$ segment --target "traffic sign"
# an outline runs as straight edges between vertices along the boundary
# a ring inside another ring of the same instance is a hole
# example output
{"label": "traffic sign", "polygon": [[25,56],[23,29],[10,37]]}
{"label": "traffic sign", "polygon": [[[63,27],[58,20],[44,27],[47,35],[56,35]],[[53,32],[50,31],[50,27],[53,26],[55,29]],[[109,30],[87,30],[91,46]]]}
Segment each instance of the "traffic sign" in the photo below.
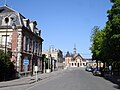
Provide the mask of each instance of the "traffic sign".
{"label": "traffic sign", "polygon": [[29,61],[30,60],[24,60],[24,65],[28,65]]}
{"label": "traffic sign", "polygon": [[28,57],[25,57],[24,60],[24,65],[28,65],[29,62]]}

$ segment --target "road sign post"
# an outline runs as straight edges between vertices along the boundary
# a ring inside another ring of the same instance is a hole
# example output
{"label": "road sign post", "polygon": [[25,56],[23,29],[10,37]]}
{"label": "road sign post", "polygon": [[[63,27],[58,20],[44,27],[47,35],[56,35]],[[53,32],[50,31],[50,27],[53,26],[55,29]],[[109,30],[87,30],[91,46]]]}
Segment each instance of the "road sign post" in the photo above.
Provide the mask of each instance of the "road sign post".
{"label": "road sign post", "polygon": [[24,64],[25,76],[27,76],[27,73],[26,75],[28,68],[29,61],[27,56],[26,58],[25,56],[24,60]]}
{"label": "road sign post", "polygon": [[36,78],[36,83],[38,81],[37,74],[38,70],[38,66],[35,66],[35,70]]}

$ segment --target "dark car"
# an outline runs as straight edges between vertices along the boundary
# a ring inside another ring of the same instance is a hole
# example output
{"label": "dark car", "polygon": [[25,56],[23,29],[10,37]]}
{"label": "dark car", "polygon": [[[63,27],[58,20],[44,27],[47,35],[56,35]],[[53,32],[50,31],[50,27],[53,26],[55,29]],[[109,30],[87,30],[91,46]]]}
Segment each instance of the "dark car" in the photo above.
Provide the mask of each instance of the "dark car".
{"label": "dark car", "polygon": [[97,76],[101,76],[102,74],[102,68],[97,68],[95,69],[94,69],[92,73],[93,73],[93,75]]}

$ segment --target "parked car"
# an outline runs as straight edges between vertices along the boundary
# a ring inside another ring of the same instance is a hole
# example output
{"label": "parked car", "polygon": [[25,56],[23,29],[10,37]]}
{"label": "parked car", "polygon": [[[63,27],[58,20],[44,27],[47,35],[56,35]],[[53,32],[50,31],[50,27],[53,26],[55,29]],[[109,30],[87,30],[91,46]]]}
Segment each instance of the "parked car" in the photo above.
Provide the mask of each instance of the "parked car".
{"label": "parked car", "polygon": [[98,68],[94,69],[93,73],[92,71],[93,75],[97,76],[101,76],[102,74],[102,69],[101,68]]}
{"label": "parked car", "polygon": [[93,66],[86,66],[85,70],[91,72],[93,68],[91,67]]}

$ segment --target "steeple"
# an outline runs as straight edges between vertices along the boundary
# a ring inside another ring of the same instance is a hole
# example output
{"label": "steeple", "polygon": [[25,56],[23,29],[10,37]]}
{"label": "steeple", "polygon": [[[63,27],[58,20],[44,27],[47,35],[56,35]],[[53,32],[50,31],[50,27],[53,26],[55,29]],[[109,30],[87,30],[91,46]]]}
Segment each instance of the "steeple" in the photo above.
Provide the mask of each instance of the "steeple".
{"label": "steeple", "polygon": [[8,6],[7,3],[7,2],[8,1],[4,0],[4,6]]}
{"label": "steeple", "polygon": [[74,54],[76,54],[76,44],[74,44]]}

